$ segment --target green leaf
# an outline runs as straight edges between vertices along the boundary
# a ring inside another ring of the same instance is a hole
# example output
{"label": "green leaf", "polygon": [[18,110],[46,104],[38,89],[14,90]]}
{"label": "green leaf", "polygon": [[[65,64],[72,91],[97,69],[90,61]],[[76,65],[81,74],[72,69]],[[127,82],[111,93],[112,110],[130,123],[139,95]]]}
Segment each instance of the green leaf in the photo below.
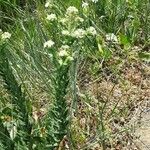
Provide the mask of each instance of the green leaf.
{"label": "green leaf", "polygon": [[140,52],[138,55],[140,59],[141,57],[141,59],[149,62],[150,60],[150,53],[146,52]]}
{"label": "green leaf", "polygon": [[120,43],[121,44],[125,46],[125,47],[129,47],[130,45],[130,43],[127,36],[123,34],[121,34],[119,35]]}

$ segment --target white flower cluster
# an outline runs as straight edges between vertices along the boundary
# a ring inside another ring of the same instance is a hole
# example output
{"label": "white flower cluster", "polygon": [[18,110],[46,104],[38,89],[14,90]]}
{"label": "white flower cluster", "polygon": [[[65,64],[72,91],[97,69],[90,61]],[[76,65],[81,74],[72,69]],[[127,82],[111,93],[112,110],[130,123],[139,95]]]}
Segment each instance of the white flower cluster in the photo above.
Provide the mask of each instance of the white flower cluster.
{"label": "white flower cluster", "polygon": [[71,57],[69,52],[70,48],[68,45],[62,45],[59,49],[58,56],[60,57],[58,62],[59,62],[60,65],[67,65],[67,63],[73,60],[73,59],[72,55]]}
{"label": "white flower cluster", "polygon": [[72,6],[71,6],[67,8],[66,15],[69,16],[77,15],[78,13],[78,9],[76,7]]}
{"label": "white flower cluster", "polygon": [[70,34],[68,30],[63,30],[62,33],[64,35],[69,36]]}
{"label": "white flower cluster", "polygon": [[68,30],[64,30],[63,29],[62,34],[66,36],[71,36],[75,38],[79,38],[79,39],[83,38],[87,35],[95,36],[97,33],[96,29],[93,27],[91,26],[85,30],[81,28],[74,30],[71,34]]}
{"label": "white flower cluster", "polygon": [[68,22],[68,18],[62,18],[59,20],[62,24],[66,24]]}
{"label": "white flower cluster", "polygon": [[72,37],[78,38],[82,38],[86,35],[86,31],[83,29],[77,29],[72,33]]}
{"label": "white flower cluster", "polygon": [[[68,9],[67,7],[66,16],[65,18],[61,18],[60,21],[62,24],[66,26],[67,29],[68,27],[68,30],[62,30],[62,35],[69,36],[71,36],[75,38],[79,38],[79,39],[83,38],[87,35],[91,35],[93,36],[97,34],[96,29],[94,27],[90,27],[85,30],[81,28],[77,28],[76,30],[76,26],[78,26],[74,24],[76,24],[80,22],[84,22],[84,19],[80,17],[76,14],[78,14],[78,9],[73,6],[70,6]],[[69,16],[73,16],[71,15],[75,16],[73,17],[75,19],[72,19],[72,17]],[[70,26],[70,25],[73,25],[72,29]]]}
{"label": "white flower cluster", "polygon": [[87,2],[82,2],[82,8],[87,8],[89,5]]}
{"label": "white flower cluster", "polygon": [[61,57],[68,56],[68,54],[66,50],[61,50],[58,55]]}
{"label": "white flower cluster", "polygon": [[62,45],[60,48],[60,50],[58,54],[60,57],[68,56],[69,55],[67,51],[68,50],[71,48],[67,45]]}
{"label": "white flower cluster", "polygon": [[107,34],[106,35],[106,41],[111,42],[118,42],[117,36],[113,33],[109,33]]}
{"label": "white flower cluster", "polygon": [[1,29],[0,31],[1,35],[1,39],[4,40],[8,39],[12,36],[11,35],[9,32],[5,32],[3,33]]}
{"label": "white flower cluster", "polygon": [[86,29],[87,33],[87,34],[95,36],[97,33],[95,28],[91,26],[90,27]]}
{"label": "white flower cluster", "polygon": [[80,17],[76,17],[75,20],[77,22],[83,22],[84,20],[84,19]]}
{"label": "white flower cluster", "polygon": [[9,39],[11,36],[12,35],[8,32],[4,32],[2,35],[2,39]]}
{"label": "white flower cluster", "polygon": [[47,20],[52,21],[57,20],[57,18],[55,14],[54,14],[47,15],[47,19],[46,17]]}
{"label": "white flower cluster", "polygon": [[68,50],[70,47],[67,45],[62,45],[60,48],[60,50]]}
{"label": "white flower cluster", "polygon": [[51,40],[47,41],[44,43],[44,48],[47,48],[45,47],[50,48],[55,44],[52,40]]}
{"label": "white flower cluster", "polygon": [[50,2],[46,2],[45,5],[46,8],[48,8],[50,4]]}
{"label": "white flower cluster", "polygon": [[67,25],[73,22],[77,24],[80,23],[84,22],[84,19],[76,15],[76,17],[74,14],[73,19],[71,16],[67,16],[64,18],[62,18],[58,21],[60,22],[64,25]]}
{"label": "white flower cluster", "polygon": [[53,2],[51,1],[53,0],[48,0],[45,4],[45,8],[51,7]]}

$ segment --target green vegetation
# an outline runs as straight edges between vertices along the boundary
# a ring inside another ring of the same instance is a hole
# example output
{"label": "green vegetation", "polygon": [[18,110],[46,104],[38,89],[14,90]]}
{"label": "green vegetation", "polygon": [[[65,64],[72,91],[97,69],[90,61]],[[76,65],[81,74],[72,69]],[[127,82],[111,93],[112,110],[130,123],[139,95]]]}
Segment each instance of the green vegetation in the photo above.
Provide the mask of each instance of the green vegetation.
{"label": "green vegetation", "polygon": [[147,90],[149,86],[149,67],[150,55],[149,51],[150,43],[150,4],[149,0],[87,0],[83,1],[79,0],[50,0],[46,1],[16,0],[0,0],[0,102],[0,150],[57,150],[69,149],[74,150],[78,149],[85,150],[93,150],[100,149],[104,150],[114,148],[122,149],[127,146],[133,136],[133,127],[130,121],[134,113],[135,108],[140,104],[147,99]]}

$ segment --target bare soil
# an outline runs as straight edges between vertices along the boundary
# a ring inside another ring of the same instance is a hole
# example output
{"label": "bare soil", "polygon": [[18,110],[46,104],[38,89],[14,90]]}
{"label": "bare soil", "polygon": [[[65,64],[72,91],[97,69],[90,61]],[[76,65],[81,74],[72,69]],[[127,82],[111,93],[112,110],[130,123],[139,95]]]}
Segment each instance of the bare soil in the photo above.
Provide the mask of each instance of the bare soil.
{"label": "bare soil", "polygon": [[137,127],[135,131],[135,135],[137,136],[136,143],[139,150],[150,150],[150,107],[149,107],[141,114],[141,118],[140,123]]}

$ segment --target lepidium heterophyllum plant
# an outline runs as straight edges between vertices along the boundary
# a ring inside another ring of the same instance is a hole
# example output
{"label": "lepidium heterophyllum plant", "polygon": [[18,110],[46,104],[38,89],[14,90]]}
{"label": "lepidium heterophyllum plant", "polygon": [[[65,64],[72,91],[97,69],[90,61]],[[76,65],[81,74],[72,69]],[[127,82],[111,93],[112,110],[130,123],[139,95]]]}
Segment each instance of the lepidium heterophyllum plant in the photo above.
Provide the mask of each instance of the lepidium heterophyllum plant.
{"label": "lepidium heterophyllum plant", "polygon": [[[86,24],[86,19],[79,15],[79,11],[76,7],[72,6],[68,7],[63,15],[55,12],[59,12],[59,9],[51,3],[46,3],[47,11],[48,13],[46,17],[46,24],[51,32],[50,33],[50,39],[44,43],[44,47],[47,52],[51,58],[50,58],[52,62],[54,70],[52,71],[54,72],[52,81],[54,89],[54,104],[52,109],[47,115],[47,122],[51,122],[51,125],[47,123],[47,128],[51,134],[53,129],[53,134],[47,136],[48,140],[53,145],[60,142],[66,134],[70,137],[69,131],[69,125],[71,121],[71,118],[76,107],[77,99],[77,92],[76,83],[78,64],[78,60],[81,59],[80,55],[87,50],[86,49],[85,40],[95,40],[97,33],[96,29],[92,26]],[[66,96],[68,91],[71,92],[71,102],[68,101]],[[74,143],[70,143],[71,145]],[[93,45],[90,46],[93,47]],[[53,119],[53,121],[50,120]],[[69,103],[69,108],[68,106]]]}

